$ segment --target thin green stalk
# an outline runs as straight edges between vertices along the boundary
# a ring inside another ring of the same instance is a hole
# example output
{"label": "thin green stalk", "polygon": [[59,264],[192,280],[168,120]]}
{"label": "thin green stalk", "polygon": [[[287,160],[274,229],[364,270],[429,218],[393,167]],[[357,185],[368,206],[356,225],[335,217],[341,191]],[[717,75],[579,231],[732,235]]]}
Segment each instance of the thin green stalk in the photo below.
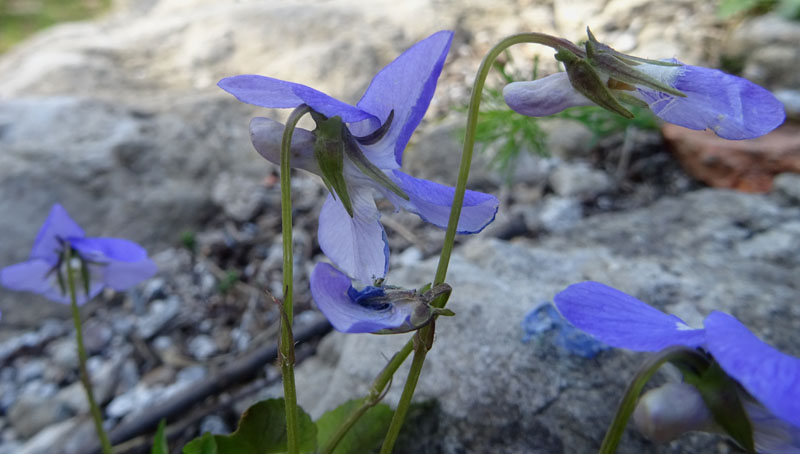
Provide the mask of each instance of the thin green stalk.
{"label": "thin green stalk", "polygon": [[[556,49],[565,48],[578,55],[584,55],[584,51],[567,40],[544,34],[532,32],[513,35],[502,40],[489,51],[482,61],[474,82],[469,106],[466,130],[458,177],[444,242],[434,280],[433,285],[444,284],[452,252],[465,194],[474,149],[476,128],[482,93],[486,78],[498,56],[509,47],[522,43],[542,44]],[[391,453],[410,404],[428,348],[417,348],[415,353],[406,383],[381,451],[381,454]],[[433,339],[433,324],[420,329],[419,334],[421,339]],[[444,295],[431,302],[433,306],[442,308],[446,305],[448,296]]]}
{"label": "thin green stalk", "polygon": [[[484,58],[479,68],[474,81],[468,112],[467,124],[457,183],[444,242],[434,280],[433,285],[442,284],[445,280],[447,271],[457,231],[457,227],[461,212],[471,165],[475,142],[475,136],[482,93],[486,78],[498,56],[508,48],[516,44],[527,43],[542,44],[556,49],[561,48],[566,48],[579,55],[584,55],[584,51],[569,41],[549,35],[531,32],[513,35],[502,40],[491,49]],[[438,298],[433,304],[438,307],[443,307],[446,303],[446,298]]]}
{"label": "thin green stalk", "polygon": [[367,410],[377,404],[383,398],[387,386],[391,381],[394,374],[410,354],[413,347],[413,343],[409,342],[397,353],[391,359],[374,381],[367,396],[363,400],[361,406],[344,421],[320,451],[320,454],[331,454],[345,435]]}
{"label": "thin green stalk", "polygon": [[300,118],[311,110],[307,105],[300,105],[292,112],[287,121],[282,138],[280,171],[281,183],[281,204],[283,255],[283,279],[284,297],[281,321],[281,339],[280,343],[281,363],[281,368],[283,380],[287,435],[287,444],[288,454],[299,454],[299,433],[296,391],[294,372],[294,341],[291,328],[293,320],[293,304],[292,299],[293,265],[292,225],[291,174],[290,155],[292,134]]}
{"label": "thin green stalk", "polygon": [[422,370],[428,349],[421,337],[423,334],[422,330],[417,332],[412,340],[414,343],[414,354],[411,365],[403,391],[392,419],[381,449],[380,454],[391,454],[395,443],[404,423],[406,415],[409,409],[414,392]]}
{"label": "thin green stalk", "polygon": [[112,454],[112,446],[104,429],[102,415],[93,395],[93,391],[87,367],[87,355],[84,347],[81,321],[80,314],[77,302],[74,271],[72,265],[72,249],[68,242],[65,242],[64,249],[64,262],[66,263],[67,277],[67,283],[70,297],[73,321],[76,331],[76,340],[79,359],[79,366],[80,378],[86,393],[87,398],[97,434],[100,441],[103,454]]}
{"label": "thin green stalk", "polygon": [[708,360],[701,354],[695,350],[680,346],[666,348],[650,358],[642,365],[626,389],[618,407],[615,417],[602,442],[599,452],[601,454],[615,454],[625,429],[627,423],[634,411],[639,397],[644,387],[656,371],[664,364],[668,362],[678,362],[679,368],[684,367],[694,370],[701,370],[709,365]]}

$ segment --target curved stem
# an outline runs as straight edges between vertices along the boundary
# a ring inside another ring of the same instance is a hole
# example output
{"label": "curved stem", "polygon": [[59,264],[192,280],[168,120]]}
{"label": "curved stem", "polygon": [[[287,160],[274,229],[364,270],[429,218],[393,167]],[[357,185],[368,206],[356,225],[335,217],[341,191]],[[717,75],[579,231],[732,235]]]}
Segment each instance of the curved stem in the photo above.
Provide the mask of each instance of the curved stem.
{"label": "curved stem", "polygon": [[620,442],[628,421],[635,409],[640,394],[646,384],[657,370],[665,363],[674,361],[679,368],[698,371],[708,367],[709,363],[705,357],[695,350],[680,346],[681,347],[668,347],[650,358],[642,365],[626,389],[618,407],[615,417],[602,442],[599,452],[601,454],[614,454]]}
{"label": "curved stem", "polygon": [[392,419],[381,449],[380,454],[391,454],[400,431],[404,423],[405,417],[409,409],[414,392],[422,370],[428,349],[420,337],[424,334],[419,330],[412,340],[414,343],[414,354],[411,365],[403,391]]}
{"label": "curved stem", "polygon": [[[434,280],[433,286],[444,283],[457,231],[471,165],[475,142],[475,134],[483,87],[489,72],[498,56],[506,49],[516,44],[525,43],[542,44],[556,49],[565,48],[579,55],[584,55],[583,50],[567,40],[540,33],[531,32],[513,35],[503,39],[488,52],[481,63],[474,81],[469,107],[464,143],[456,186],[444,242]],[[416,348],[405,387],[380,454],[391,453],[403,422],[417,383],[428,348]],[[432,343],[433,335],[433,324],[423,327],[419,332],[419,339],[427,339]],[[449,293],[436,298],[431,306],[442,308],[446,305]]]}
{"label": "curved stem", "polygon": [[[577,54],[584,54],[583,50],[569,41],[549,35],[531,32],[513,35],[502,40],[489,51],[482,61],[475,78],[470,101],[464,143],[457,182],[453,201],[444,242],[434,280],[433,285],[444,283],[454,243],[465,194],[467,181],[471,165],[475,141],[475,135],[482,93],[486,78],[498,56],[508,48],[516,44],[525,43],[532,43],[546,45],[555,49],[566,48]],[[443,297],[434,301],[434,306],[443,307],[447,303]]]}
{"label": "curved stem", "polygon": [[292,333],[293,309],[292,294],[293,269],[291,179],[290,151],[293,132],[300,118],[311,110],[307,105],[300,105],[291,114],[288,119],[282,136],[280,172],[281,184],[281,208],[283,251],[283,287],[284,291],[281,324],[280,358],[284,389],[284,394],[287,434],[287,444],[288,454],[299,454],[299,443],[296,390],[294,375],[294,341]]}
{"label": "curved stem", "polygon": [[69,242],[64,242],[64,262],[66,263],[67,277],[67,282],[70,298],[73,321],[76,331],[76,341],[79,360],[79,366],[80,378],[84,388],[95,427],[101,446],[103,454],[112,454],[112,446],[104,429],[102,415],[93,395],[93,391],[87,367],[87,355],[84,347],[81,321],[80,314],[77,302],[74,271],[72,264],[72,250]]}

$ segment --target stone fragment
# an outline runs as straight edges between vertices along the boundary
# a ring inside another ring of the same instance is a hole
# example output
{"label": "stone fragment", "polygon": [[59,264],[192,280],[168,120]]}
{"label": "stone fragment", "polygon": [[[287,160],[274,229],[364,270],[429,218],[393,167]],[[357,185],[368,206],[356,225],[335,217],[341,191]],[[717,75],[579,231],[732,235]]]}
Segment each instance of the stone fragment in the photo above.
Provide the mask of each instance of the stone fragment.
{"label": "stone fragment", "polygon": [[180,314],[181,302],[178,296],[171,296],[165,299],[153,301],[149,306],[147,314],[137,320],[136,327],[137,334],[144,339],[150,339],[161,331],[171,321]]}
{"label": "stone fragment", "polygon": [[786,172],[800,173],[800,125],[785,124],[769,134],[755,139],[736,141],[725,140],[708,131],[695,131],[665,123],[662,127],[663,138],[688,174],[713,187],[734,189],[746,192],[766,192],[771,189],[776,175]]}

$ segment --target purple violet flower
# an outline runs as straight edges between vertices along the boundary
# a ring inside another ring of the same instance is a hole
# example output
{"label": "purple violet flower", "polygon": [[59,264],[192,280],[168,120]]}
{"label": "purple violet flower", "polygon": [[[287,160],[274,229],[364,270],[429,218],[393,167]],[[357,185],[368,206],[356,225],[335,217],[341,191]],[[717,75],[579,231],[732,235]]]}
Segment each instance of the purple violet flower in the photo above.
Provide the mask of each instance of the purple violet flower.
{"label": "purple violet flower", "polygon": [[[800,448],[800,359],[780,352],[759,339],[734,317],[715,310],[705,318],[704,329],[692,329],[676,316],[666,314],[627,294],[598,282],[584,282],[569,286],[553,299],[562,315],[577,328],[612,346],[638,351],[658,351],[670,346],[699,347],[708,352],[728,375],[738,382],[758,404],[745,399],[746,408],[755,426],[756,443],[762,447],[758,452],[798,452]],[[759,423],[774,422],[781,419],[789,429],[782,429],[779,433]],[[789,451],[782,451],[774,446],[791,447]],[[770,440],[765,440],[766,434],[770,434]],[[764,448],[768,443],[772,448]]]}
{"label": "purple violet flower", "polygon": [[[8,266],[0,270],[0,283],[9,289],[36,293],[56,302],[69,303],[70,299],[66,284],[66,266],[72,266],[76,277],[76,298],[79,305],[84,303],[96,295],[106,286],[117,290],[125,290],[154,275],[157,270],[155,264],[148,258],[145,250],[140,246],[128,240],[117,238],[88,238],[80,227],[69,216],[65,209],[59,204],[55,204],[37,235],[28,260],[24,262]],[[88,295],[81,279],[81,267],[86,265],[89,277]],[[64,263],[64,244],[69,244],[73,251],[71,264]]]}
{"label": "purple violet flower", "polygon": [[[745,79],[730,75],[718,70],[683,64],[674,59],[663,60],[680,66],[665,66],[644,63],[631,67],[647,76],[684,93],[686,98],[658,91],[652,88],[615,83],[611,93],[626,94],[645,102],[657,117],[668,122],[694,130],[710,129],[722,138],[734,140],[755,138],[768,133],[783,123],[785,116],[784,105],[767,90]],[[566,73],[561,72],[533,81],[514,82],[504,87],[503,94],[508,107],[521,114],[536,117],[552,115],[569,107],[595,105],[590,100],[573,88]]]}
{"label": "purple violet flower", "polygon": [[[420,122],[431,100],[453,36],[451,31],[440,31],[411,47],[377,74],[355,107],[304,85],[256,75],[241,75],[223,79],[217,84],[243,102],[269,108],[293,108],[305,103],[315,112],[329,118],[339,117],[346,125],[349,134],[358,139],[358,146],[369,162],[381,172],[406,195],[407,199],[362,171],[363,164],[345,158],[343,171],[352,206],[352,217],[339,197],[329,195],[321,211],[319,221],[318,240],[323,251],[337,266],[362,283],[367,284],[385,276],[388,266],[388,243],[374,199],[375,190],[387,198],[397,209],[402,208],[441,228],[446,227],[454,193],[454,188],[415,178],[400,171],[402,154],[414,130]],[[493,220],[499,203],[495,196],[467,190],[458,229],[459,233],[477,233]],[[250,126],[253,145],[262,156],[274,163],[279,164],[283,125],[266,118],[253,118]],[[292,147],[292,166],[322,175],[314,154],[315,133],[299,128],[294,131]]]}
{"label": "purple violet flower", "polygon": [[415,330],[427,324],[434,315],[453,315],[449,310],[433,308],[428,303],[442,291],[449,291],[450,287],[445,285],[440,289],[422,294],[412,291],[381,287],[368,286],[360,290],[354,288],[349,277],[328,263],[318,263],[310,276],[310,287],[313,298],[318,307],[336,330],[347,333],[372,333],[381,331],[397,333]]}

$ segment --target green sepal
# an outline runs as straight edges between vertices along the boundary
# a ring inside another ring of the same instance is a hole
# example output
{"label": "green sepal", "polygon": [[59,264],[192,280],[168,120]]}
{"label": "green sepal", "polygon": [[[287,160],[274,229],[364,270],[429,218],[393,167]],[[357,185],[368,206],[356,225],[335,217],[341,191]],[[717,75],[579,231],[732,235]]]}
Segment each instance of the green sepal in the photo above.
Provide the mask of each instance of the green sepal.
{"label": "green sepal", "polygon": [[345,129],[343,131],[345,152],[349,158],[363,174],[379,184],[385,187],[397,195],[405,200],[409,200],[409,196],[381,170],[370,161],[359,147],[357,139]]}
{"label": "green sepal", "polygon": [[641,108],[649,108],[649,105],[645,101],[623,92],[617,92],[616,97],[622,102],[631,106]]}
{"label": "green sepal", "polygon": [[715,422],[738,444],[749,453],[755,454],[753,427],[740,397],[739,385],[723,371],[717,362],[713,362],[706,370],[699,374],[684,373],[684,381],[696,387],[713,416]]}
{"label": "green sepal", "polygon": [[[608,74],[613,79],[633,85],[639,85],[646,86],[655,90],[680,97],[686,97],[686,94],[670,86],[665,84],[650,76],[636,70],[634,66],[644,62],[634,62],[630,61],[631,57],[620,53],[614,50],[608,46],[597,41],[591,31],[587,28],[589,39],[585,45],[587,57],[589,64]],[[670,64],[658,66],[680,66],[682,65]]]}
{"label": "green sepal", "polygon": [[[387,404],[377,404],[367,410],[336,444],[330,454],[368,453],[377,447],[383,439],[390,424],[394,412]],[[317,430],[317,441],[319,446],[326,447],[343,423],[362,406],[363,399],[354,399],[344,403],[322,415],[316,422]]]}
{"label": "green sepal", "polygon": [[554,58],[563,63],[566,69],[571,85],[579,92],[598,105],[629,119],[635,116],[616,99],[607,86],[600,78],[592,64],[586,59],[578,56],[572,52],[563,48],[559,48]]}
{"label": "green sepal", "polygon": [[166,419],[161,419],[158,425],[158,427],[153,441],[153,445],[151,450],[151,454],[169,454],[169,450],[167,442],[167,438],[165,433],[166,425]]}
{"label": "green sepal", "polygon": [[62,267],[57,265],[58,267],[54,270],[60,290],[63,295],[67,295],[67,290],[64,277],[62,273]]}
{"label": "green sepal", "polygon": [[334,197],[338,196],[350,217],[354,216],[352,205],[344,175],[344,158],[345,148],[343,138],[344,124],[339,116],[328,118],[312,111],[311,115],[317,125],[313,132],[316,138],[313,149],[315,158],[319,166],[324,184]]}
{"label": "green sepal", "polygon": [[84,285],[84,290],[87,297],[89,296],[90,292],[90,276],[87,262],[80,257],[79,257],[81,275],[82,281]]}
{"label": "green sepal", "polygon": [[[287,444],[285,406],[282,398],[261,401],[248,408],[242,415],[236,431],[229,435],[212,435],[208,433],[199,438],[193,440],[184,447],[183,454],[281,454],[287,452]],[[314,453],[317,448],[317,441],[316,427],[308,414],[298,407],[299,437],[299,449],[301,453]]]}

